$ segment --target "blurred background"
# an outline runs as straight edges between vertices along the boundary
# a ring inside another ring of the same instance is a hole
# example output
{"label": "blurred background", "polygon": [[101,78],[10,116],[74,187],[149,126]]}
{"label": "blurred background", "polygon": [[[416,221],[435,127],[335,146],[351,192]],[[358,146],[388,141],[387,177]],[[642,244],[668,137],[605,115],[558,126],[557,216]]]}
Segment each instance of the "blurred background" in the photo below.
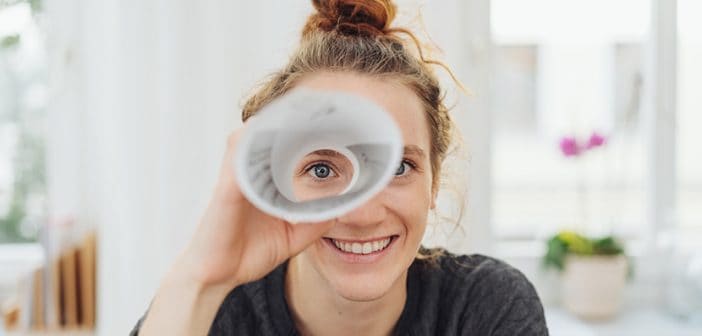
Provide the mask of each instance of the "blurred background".
{"label": "blurred background", "polygon": [[[422,39],[441,48],[433,55],[446,61],[473,94],[463,96],[445,73],[439,71],[464,140],[467,159],[454,165],[461,185],[468,190],[460,229],[438,224],[430,228],[424,243],[445,246],[457,253],[483,253],[502,258],[519,268],[534,282],[544,302],[552,335],[701,335],[702,327],[702,96],[698,91],[702,86],[702,2],[695,0],[397,0],[400,14],[395,24],[412,27]],[[5,323],[19,326],[8,335],[36,327],[37,315],[46,320],[35,333],[60,333],[60,328],[100,335],[125,334],[147,308],[161,278],[194,229],[213,189],[227,134],[240,125],[240,109],[244,98],[266,75],[282,66],[298,41],[301,27],[313,9],[309,1],[172,1],[0,0],[0,293]],[[614,312],[593,319],[567,303],[573,296],[562,290],[572,273],[544,267],[544,256],[552,256],[554,236],[564,242],[565,253],[577,254],[570,232],[583,239],[614,238],[628,261],[628,275]],[[455,213],[455,206],[445,194],[439,208]],[[66,299],[65,284],[75,283],[76,299]]]}

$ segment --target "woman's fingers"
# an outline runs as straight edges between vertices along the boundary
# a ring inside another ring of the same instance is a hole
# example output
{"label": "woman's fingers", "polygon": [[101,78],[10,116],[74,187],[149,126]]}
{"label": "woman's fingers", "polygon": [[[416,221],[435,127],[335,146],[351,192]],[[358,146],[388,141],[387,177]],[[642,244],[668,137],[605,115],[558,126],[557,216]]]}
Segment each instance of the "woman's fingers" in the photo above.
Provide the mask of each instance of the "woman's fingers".
{"label": "woman's fingers", "polygon": [[239,188],[235,179],[235,168],[233,162],[234,155],[236,150],[237,144],[243,132],[243,128],[240,128],[229,135],[227,139],[226,148],[221,164],[218,178],[216,194],[228,201],[235,201],[240,194]]}
{"label": "woman's fingers", "polygon": [[231,174],[233,169],[233,162],[234,154],[236,150],[238,142],[243,132],[243,128],[238,129],[230,134],[227,139],[226,148],[221,168],[222,175],[220,176],[224,181],[233,179],[233,175]]}

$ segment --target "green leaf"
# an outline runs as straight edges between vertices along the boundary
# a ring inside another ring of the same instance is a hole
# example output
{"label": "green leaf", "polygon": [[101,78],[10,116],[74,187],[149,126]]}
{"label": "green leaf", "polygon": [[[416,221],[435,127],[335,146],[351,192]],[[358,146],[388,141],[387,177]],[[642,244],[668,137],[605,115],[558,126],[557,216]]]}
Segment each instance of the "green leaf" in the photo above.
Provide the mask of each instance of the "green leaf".
{"label": "green leaf", "polygon": [[15,35],[10,35],[5,37],[0,40],[0,48],[5,49],[9,49],[16,46],[20,43],[21,39],[20,35],[18,34],[13,34]]}
{"label": "green leaf", "polygon": [[558,270],[563,270],[565,266],[565,259],[568,254],[574,254],[586,256],[595,255],[615,255],[624,254],[624,247],[614,237],[610,236],[597,239],[590,238],[571,231],[562,231],[555,235],[547,241],[547,251],[543,258],[543,263],[545,267],[552,267]]}
{"label": "green leaf", "polygon": [[593,243],[594,250],[594,254],[607,255],[615,255],[623,253],[623,248],[614,238],[610,236],[611,237],[606,237],[601,239],[595,240]]}
{"label": "green leaf", "polygon": [[0,10],[22,3],[28,3],[30,6],[34,14],[42,10],[42,0],[0,0]]}
{"label": "green leaf", "polygon": [[568,251],[568,245],[557,236],[550,239],[547,244],[547,252],[543,260],[546,267],[553,267],[559,270],[563,270],[564,266],[564,261]]}

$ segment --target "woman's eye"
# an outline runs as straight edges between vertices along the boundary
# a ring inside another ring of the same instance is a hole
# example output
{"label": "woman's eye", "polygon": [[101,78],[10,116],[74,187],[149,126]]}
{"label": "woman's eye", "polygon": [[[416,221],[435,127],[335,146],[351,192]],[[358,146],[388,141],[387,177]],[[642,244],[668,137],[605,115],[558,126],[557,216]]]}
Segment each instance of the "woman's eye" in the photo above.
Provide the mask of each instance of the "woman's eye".
{"label": "woman's eye", "polygon": [[397,169],[395,173],[396,176],[401,176],[405,174],[408,170],[412,168],[410,164],[406,161],[402,161]]}
{"label": "woman's eye", "polygon": [[332,169],[328,165],[324,164],[315,164],[309,168],[308,173],[314,177],[318,179],[327,179],[327,178],[336,176],[336,175]]}

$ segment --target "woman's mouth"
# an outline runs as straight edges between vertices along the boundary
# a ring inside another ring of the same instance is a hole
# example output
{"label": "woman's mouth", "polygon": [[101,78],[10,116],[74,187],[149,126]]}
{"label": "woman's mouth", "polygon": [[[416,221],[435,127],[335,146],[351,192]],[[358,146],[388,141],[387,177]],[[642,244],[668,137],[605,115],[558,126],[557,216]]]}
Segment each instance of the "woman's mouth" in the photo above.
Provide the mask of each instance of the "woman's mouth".
{"label": "woman's mouth", "polygon": [[341,240],[327,237],[323,238],[327,245],[332,249],[345,261],[353,263],[370,263],[375,261],[387,253],[387,252],[399,236],[397,235],[383,237],[360,241],[356,240]]}

